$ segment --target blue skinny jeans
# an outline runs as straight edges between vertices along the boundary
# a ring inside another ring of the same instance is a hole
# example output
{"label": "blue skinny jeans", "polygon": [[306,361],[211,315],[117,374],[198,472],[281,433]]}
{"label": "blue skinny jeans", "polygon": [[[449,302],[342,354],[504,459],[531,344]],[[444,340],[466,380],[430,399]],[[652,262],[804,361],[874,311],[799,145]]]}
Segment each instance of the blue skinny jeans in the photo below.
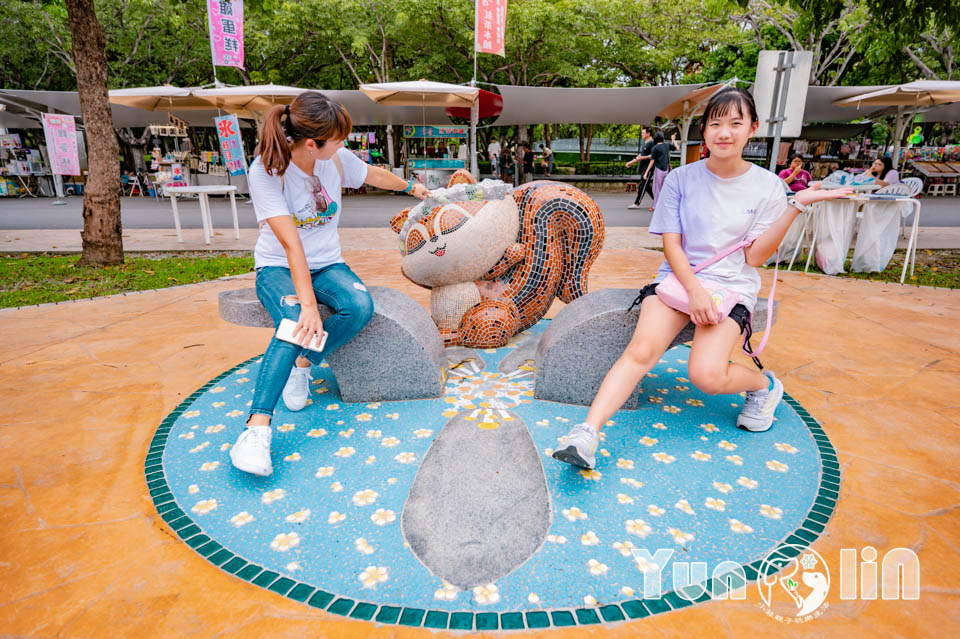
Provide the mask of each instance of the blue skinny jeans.
{"label": "blue skinny jeans", "polygon": [[[297,357],[303,355],[314,364],[320,364],[327,355],[353,338],[372,318],[374,306],[371,296],[361,281],[345,263],[337,263],[310,272],[317,302],[333,309],[334,313],[322,323],[328,335],[323,351],[318,353],[273,337],[262,359],[256,383],[250,414],[272,415]],[[277,327],[285,317],[298,322],[301,310],[289,268],[269,266],[256,270],[256,293]]]}

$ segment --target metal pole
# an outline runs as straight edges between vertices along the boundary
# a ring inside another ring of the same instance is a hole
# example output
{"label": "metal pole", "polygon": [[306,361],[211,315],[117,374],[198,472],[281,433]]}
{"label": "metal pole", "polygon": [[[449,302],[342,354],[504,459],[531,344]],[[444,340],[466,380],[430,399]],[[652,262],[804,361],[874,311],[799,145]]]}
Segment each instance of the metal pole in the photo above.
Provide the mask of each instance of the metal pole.
{"label": "metal pole", "polygon": [[686,152],[688,144],[688,136],[690,123],[692,119],[692,109],[689,108],[689,101],[685,100],[683,104],[683,113],[681,127],[681,151],[680,165],[682,166],[686,164]]}
{"label": "metal pole", "polygon": [[894,144],[892,154],[892,164],[895,169],[899,169],[899,158],[902,139],[906,122],[903,115],[904,109],[903,105],[898,105],[896,119]]}
{"label": "metal pole", "polygon": [[[776,104],[778,88],[780,92],[779,99],[779,107],[777,111],[775,120],[776,126],[773,144],[771,150],[770,171],[775,172],[783,124],[785,117],[787,100],[789,92],[789,87],[791,71],[794,66],[793,61],[793,51],[786,52],[786,64],[784,64],[783,52],[780,53],[779,62],[777,70],[777,80],[775,85],[774,98]],[[783,77],[782,86],[780,82],[781,73]]]}
{"label": "metal pole", "polygon": [[209,33],[208,36],[211,54],[211,61],[213,69],[214,83],[215,87],[220,87],[221,85],[217,77],[216,68],[214,47],[212,33],[213,35],[213,26],[211,22],[209,7],[207,7],[208,11],[208,29]]}

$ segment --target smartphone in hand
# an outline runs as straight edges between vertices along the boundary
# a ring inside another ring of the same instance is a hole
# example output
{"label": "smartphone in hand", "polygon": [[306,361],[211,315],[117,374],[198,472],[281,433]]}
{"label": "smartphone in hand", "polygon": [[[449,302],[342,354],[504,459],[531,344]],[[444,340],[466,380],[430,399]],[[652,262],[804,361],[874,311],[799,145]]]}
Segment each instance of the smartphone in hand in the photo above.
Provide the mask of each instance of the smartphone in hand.
{"label": "smartphone in hand", "polygon": [[[281,321],[274,336],[278,339],[298,345],[300,345],[298,341],[294,336],[294,331],[297,325],[296,321],[284,317]],[[309,344],[303,347],[317,352],[322,351],[328,336],[327,332],[323,331],[319,339],[315,335]]]}

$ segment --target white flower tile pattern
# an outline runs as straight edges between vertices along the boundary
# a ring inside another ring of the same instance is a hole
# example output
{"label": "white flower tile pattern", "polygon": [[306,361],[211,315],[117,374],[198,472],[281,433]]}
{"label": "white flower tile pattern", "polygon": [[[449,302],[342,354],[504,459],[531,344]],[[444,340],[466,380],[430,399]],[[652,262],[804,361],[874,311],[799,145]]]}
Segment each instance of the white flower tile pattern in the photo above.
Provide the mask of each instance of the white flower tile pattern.
{"label": "white flower tile pattern", "polygon": [[[247,476],[232,467],[227,453],[241,429],[260,364],[254,360],[219,380],[178,416],[170,432],[163,458],[165,474],[178,505],[210,537],[248,561],[345,598],[432,610],[517,611],[593,606],[636,598],[642,590],[644,571],[656,571],[659,567],[633,556],[638,548],[674,548],[688,561],[751,560],[772,548],[770,540],[785,538],[803,521],[816,495],[820,459],[808,428],[790,406],[780,405],[775,426],[767,433],[747,433],[733,427],[742,397],[704,395],[686,379],[686,347],[669,350],[661,363],[644,379],[641,410],[618,412],[602,432],[604,448],[593,471],[580,471],[548,457],[559,440],[586,415],[586,407],[541,403],[533,398],[533,367],[508,377],[496,369],[511,347],[482,353],[485,365],[450,375],[445,396],[435,400],[354,404],[343,403],[329,367],[314,367],[313,404],[295,414],[278,405],[272,452],[275,473],[266,479]],[[540,452],[553,507],[552,526],[534,558],[499,580],[464,591],[430,574],[405,546],[400,519],[409,489],[430,445],[452,416],[473,417],[478,429],[511,413],[521,416]],[[663,584],[668,590],[670,567],[665,566]]]}

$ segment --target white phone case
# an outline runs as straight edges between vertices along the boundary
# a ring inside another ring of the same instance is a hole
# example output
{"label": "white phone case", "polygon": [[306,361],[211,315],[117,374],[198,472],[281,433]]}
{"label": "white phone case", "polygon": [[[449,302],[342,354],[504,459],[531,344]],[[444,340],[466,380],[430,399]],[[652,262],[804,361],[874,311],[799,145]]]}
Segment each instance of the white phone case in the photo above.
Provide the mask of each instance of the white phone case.
{"label": "white phone case", "polygon": [[[299,343],[294,337],[293,333],[298,323],[290,319],[284,318],[281,321],[274,336],[278,339],[299,345]],[[324,330],[318,342],[316,335],[311,342],[305,348],[318,352],[322,351],[328,335]]]}

